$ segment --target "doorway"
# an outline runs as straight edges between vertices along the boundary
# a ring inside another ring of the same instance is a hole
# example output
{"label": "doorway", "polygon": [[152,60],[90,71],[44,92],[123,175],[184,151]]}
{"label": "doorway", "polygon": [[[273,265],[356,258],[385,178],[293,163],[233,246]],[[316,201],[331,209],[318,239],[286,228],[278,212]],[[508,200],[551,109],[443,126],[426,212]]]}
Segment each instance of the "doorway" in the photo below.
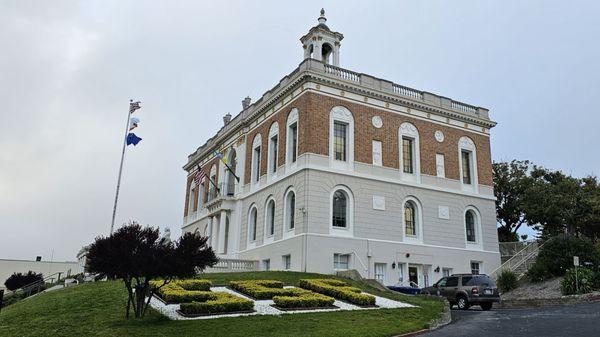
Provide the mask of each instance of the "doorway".
{"label": "doorway", "polygon": [[409,276],[409,280],[410,286],[414,286],[418,287],[419,285],[419,278],[418,267],[416,266],[409,266],[408,269]]}

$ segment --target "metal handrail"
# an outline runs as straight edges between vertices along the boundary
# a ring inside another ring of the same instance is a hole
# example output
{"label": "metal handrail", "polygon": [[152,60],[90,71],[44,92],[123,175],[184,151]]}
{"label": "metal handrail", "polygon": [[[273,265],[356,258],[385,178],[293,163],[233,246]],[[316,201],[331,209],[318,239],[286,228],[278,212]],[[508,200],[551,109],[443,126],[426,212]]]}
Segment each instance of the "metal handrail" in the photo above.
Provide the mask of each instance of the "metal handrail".
{"label": "metal handrail", "polygon": [[[35,281],[20,288],[14,290],[10,292],[10,295],[14,294],[19,291],[27,292],[37,288],[39,289],[40,286],[45,284],[47,280],[51,279],[53,280],[54,279],[56,275],[58,275],[57,280],[56,282],[51,282],[52,284],[57,283],[61,280],[60,276],[65,272],[57,272],[55,273],[50,275],[46,277],[41,280]],[[9,295],[9,293],[6,294]]]}
{"label": "metal handrail", "polygon": [[504,263],[502,264],[491,273],[490,272],[490,276],[495,277],[497,273],[508,268],[508,270],[514,270],[530,259],[539,252],[540,248],[545,244],[545,242],[540,245],[538,241],[534,241],[529,244]]}

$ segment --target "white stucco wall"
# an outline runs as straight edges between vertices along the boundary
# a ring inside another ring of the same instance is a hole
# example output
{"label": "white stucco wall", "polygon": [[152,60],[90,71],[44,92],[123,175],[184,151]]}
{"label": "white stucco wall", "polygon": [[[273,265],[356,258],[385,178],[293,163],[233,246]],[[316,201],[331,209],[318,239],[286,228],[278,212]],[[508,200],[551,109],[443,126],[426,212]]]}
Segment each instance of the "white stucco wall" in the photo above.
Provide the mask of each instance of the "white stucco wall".
{"label": "white stucco wall", "polygon": [[38,262],[34,261],[22,260],[0,259],[0,289],[5,289],[4,283],[8,277],[10,277],[13,273],[18,272],[25,273],[31,270],[37,273],[41,273],[45,277],[61,271],[62,273],[61,277],[65,277],[67,273],[74,274],[78,272],[78,261],[58,262],[42,261]]}

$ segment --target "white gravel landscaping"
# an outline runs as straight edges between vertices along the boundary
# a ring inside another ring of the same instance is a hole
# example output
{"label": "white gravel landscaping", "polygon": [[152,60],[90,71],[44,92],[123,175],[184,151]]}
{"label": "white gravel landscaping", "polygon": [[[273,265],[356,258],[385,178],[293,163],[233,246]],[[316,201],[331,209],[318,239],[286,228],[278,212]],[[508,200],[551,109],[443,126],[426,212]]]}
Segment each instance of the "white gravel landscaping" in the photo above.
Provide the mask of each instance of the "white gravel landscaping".
{"label": "white gravel landscaping", "polygon": [[254,302],[254,313],[220,314],[190,318],[180,315],[177,311],[179,308],[179,304],[166,304],[154,297],[150,300],[150,305],[155,309],[172,320],[186,320],[209,319],[228,317],[232,317],[258,315],[280,315],[313,312],[322,312],[348,310],[376,310],[380,308],[404,308],[414,307],[413,305],[373,295],[376,299],[376,304],[379,308],[364,308],[344,302],[336,300],[333,304],[339,308],[335,309],[329,309],[282,311],[272,307],[273,300],[253,300],[244,295],[225,287],[211,287],[210,290],[214,292],[226,292],[237,296],[246,298]]}

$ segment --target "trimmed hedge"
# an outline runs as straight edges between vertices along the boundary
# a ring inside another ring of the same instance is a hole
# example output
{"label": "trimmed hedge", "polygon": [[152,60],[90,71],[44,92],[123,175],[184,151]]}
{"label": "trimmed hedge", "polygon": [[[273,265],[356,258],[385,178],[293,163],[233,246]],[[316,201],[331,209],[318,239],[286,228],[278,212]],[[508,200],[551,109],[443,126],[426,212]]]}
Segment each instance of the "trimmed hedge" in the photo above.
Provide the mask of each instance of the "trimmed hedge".
{"label": "trimmed hedge", "polygon": [[[181,303],[197,301],[202,302],[216,299],[216,296],[210,290],[211,282],[207,280],[201,280],[191,279],[189,280],[180,280],[172,281],[157,290],[157,294],[167,303]],[[155,289],[163,284],[161,279],[156,281],[151,281],[151,286]]]}
{"label": "trimmed hedge", "polygon": [[324,295],[331,296],[337,299],[346,301],[361,306],[368,306],[375,305],[375,297],[367,294],[363,294],[359,288],[349,286],[344,282],[339,280],[325,279],[303,279],[299,281],[299,287],[306,289],[311,290]]}
{"label": "trimmed hedge", "polygon": [[214,298],[203,302],[180,303],[180,312],[185,315],[194,315],[211,314],[253,310],[254,305],[253,301],[249,300],[224,292],[213,292]]}
{"label": "trimmed hedge", "polygon": [[277,307],[284,308],[311,308],[328,307],[333,306],[334,298],[313,292],[308,290],[298,289],[302,291],[302,293],[296,296],[274,296],[273,299],[274,303]]}
{"label": "trimmed hedge", "polygon": [[294,288],[283,288],[283,282],[272,280],[247,280],[243,281],[232,281],[229,283],[229,287],[244,294],[259,300],[271,299],[275,296],[288,296],[292,297],[302,295],[302,289]]}

